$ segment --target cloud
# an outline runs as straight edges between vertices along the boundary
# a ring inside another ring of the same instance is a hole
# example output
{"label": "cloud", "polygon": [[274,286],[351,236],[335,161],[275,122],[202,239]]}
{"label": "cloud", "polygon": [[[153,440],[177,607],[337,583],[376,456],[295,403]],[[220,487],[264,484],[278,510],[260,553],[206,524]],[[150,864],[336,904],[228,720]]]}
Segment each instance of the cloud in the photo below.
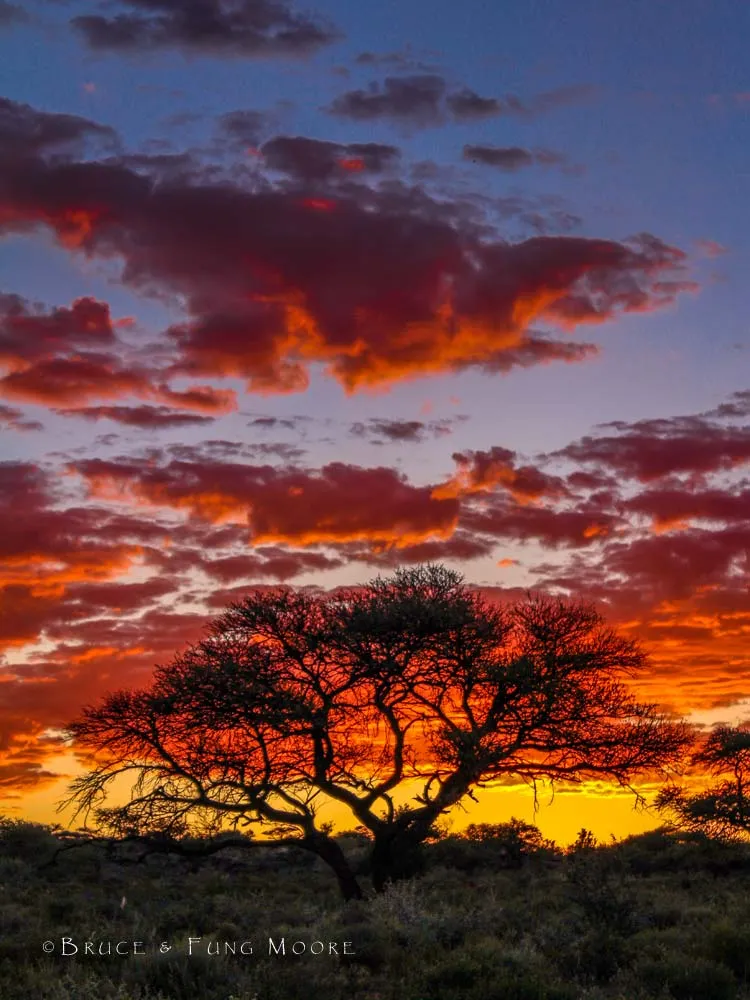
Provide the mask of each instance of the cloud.
{"label": "cloud", "polygon": [[71,24],[93,50],[127,53],[175,49],[189,53],[232,57],[305,56],[331,43],[340,37],[335,29],[321,19],[296,13],[285,0],[180,0],[179,5],[170,0],[123,0],[119,5],[123,12],[111,17],[95,14],[73,17]]}
{"label": "cloud", "polygon": [[15,408],[0,404],[0,426],[4,426],[8,430],[13,430],[21,432],[42,430],[43,426],[40,422],[26,419],[22,411]]}
{"label": "cloud", "polygon": [[253,418],[247,425],[263,430],[281,429],[296,430],[302,424],[309,418],[300,417],[282,418],[263,416]]}
{"label": "cloud", "polygon": [[[545,551],[546,564],[525,567],[533,588],[597,601],[611,622],[647,643],[653,665],[638,693],[681,710],[733,702],[750,692],[746,637],[750,628],[748,483],[738,478],[736,461],[724,452],[707,469],[703,450],[677,447],[674,467],[663,473],[662,445],[690,433],[693,438],[742,431],[748,394],[739,392],[706,413],[603,427],[554,456],[523,458],[502,445],[453,452],[454,471],[441,483],[419,486],[393,469],[332,463],[319,468],[253,464],[247,442],[220,440],[170,446],[112,459],[74,458],[62,478],[29,463],[0,463],[0,646],[24,649],[23,663],[5,663],[0,685],[3,767],[9,786],[25,790],[53,779],[43,761],[58,749],[36,739],[47,727],[60,725],[109,687],[147,682],[152,667],[199,634],[205,618],[196,601],[216,610],[252,589],[359,564],[386,571],[409,562],[490,560],[507,567],[517,561],[518,546]],[[642,468],[621,453],[610,463],[611,440],[648,435],[662,450]],[[363,423],[363,435],[377,431],[405,440],[432,432],[428,423],[380,419]],[[255,416],[256,430],[296,429],[302,419]],[[499,597],[524,596],[520,591],[502,591]],[[42,652],[29,645],[43,638]]]}
{"label": "cloud", "polygon": [[464,145],[463,150],[463,159],[480,164],[495,167],[499,169],[512,172],[519,169],[536,165],[549,166],[563,166],[567,164],[567,158],[562,154],[550,150],[540,149],[532,151],[521,147],[501,147],[481,145]]}
{"label": "cloud", "polygon": [[11,372],[0,379],[0,395],[13,400],[55,406],[83,403],[93,399],[110,399],[148,390],[148,380],[145,374],[122,366],[115,355],[80,355],[74,358],[58,358],[40,361],[21,370]]}
{"label": "cloud", "polygon": [[446,100],[447,106],[453,118],[459,121],[472,121],[496,116],[503,113],[504,109],[503,102],[497,98],[480,96],[470,88],[465,87],[460,90],[448,95]]}
{"label": "cloud", "polygon": [[492,491],[498,486],[507,491],[521,504],[547,497],[557,499],[566,495],[568,491],[561,479],[549,475],[530,465],[515,467],[516,452],[497,446],[488,450],[460,452],[454,453],[452,457],[458,468],[456,475],[451,480],[434,489],[433,495],[437,497],[457,497]]}
{"label": "cloud", "polygon": [[[598,466],[603,472],[612,472],[623,478],[650,482],[674,475],[702,475],[737,468],[750,461],[750,427],[721,425],[707,415],[645,420],[629,423],[621,421],[606,425],[603,429],[613,428],[617,433],[587,436],[554,453],[555,457],[564,458],[576,463]],[[740,403],[742,397],[739,393],[735,400],[727,405],[721,416],[743,415]]]}
{"label": "cloud", "polygon": [[367,89],[356,89],[346,92],[335,99],[328,109],[331,114],[359,121],[370,121],[386,118],[399,124],[424,127],[441,124],[444,119],[443,101],[446,91],[446,83],[443,77],[435,74],[416,74],[402,77],[386,77],[381,86],[373,81]]}
{"label": "cloud", "polygon": [[44,768],[40,763],[21,759],[0,765],[0,788],[5,793],[10,789],[20,790],[29,789],[37,790],[40,786],[57,779],[59,775]]}
{"label": "cloud", "polygon": [[344,552],[351,559],[386,570],[390,570],[406,564],[451,561],[463,562],[489,556],[497,545],[496,540],[487,536],[474,535],[470,532],[458,529],[449,538],[424,541],[398,548],[388,547],[383,548],[349,546]]}
{"label": "cloud", "polygon": [[59,409],[55,411],[59,416],[76,417],[91,421],[106,419],[127,426],[143,429],[157,429],[204,425],[213,422],[213,417],[194,414],[176,412],[164,406],[139,405],[134,407],[122,406],[109,406],[87,407],[75,409]]}
{"label": "cloud", "polygon": [[[507,372],[516,367],[526,368],[557,361],[568,363],[579,363],[596,356],[600,350],[596,344],[557,340],[532,334],[524,334],[517,346],[498,351],[488,356],[481,368],[488,372]],[[468,364],[456,367],[468,367]]]}
{"label": "cloud", "polygon": [[92,298],[79,298],[70,308],[62,307],[46,312],[17,295],[0,293],[0,362],[14,366],[28,362],[51,357],[62,351],[96,348],[110,348],[116,340],[108,305]]}
{"label": "cloud", "polygon": [[58,505],[60,500],[54,480],[30,463],[0,462],[0,598],[0,644],[32,641],[50,621],[69,618],[71,613],[63,599],[67,588],[76,583],[107,580],[125,573],[142,558],[146,546],[164,537],[164,527],[132,518],[117,518],[109,511],[93,506]]}
{"label": "cloud", "polygon": [[[678,263],[669,247],[660,258],[616,243],[563,237],[540,237],[517,244],[462,245],[457,231],[441,223],[400,216],[363,210],[350,201],[335,202],[329,211],[301,210],[278,199],[277,226],[294,226],[295,244],[278,244],[275,227],[261,250],[278,291],[274,300],[239,306],[233,314],[219,311],[173,327],[170,333],[182,351],[186,375],[229,374],[245,377],[251,392],[298,392],[307,388],[309,362],[318,361],[350,392],[423,374],[435,374],[475,366],[496,372],[553,359],[582,360],[595,350],[589,345],[567,344],[525,334],[528,322],[537,318],[567,326],[606,320],[621,311],[646,308],[652,297],[648,287],[661,271]],[[659,292],[654,303],[667,304],[678,292]],[[240,282],[248,272],[228,262]],[[195,268],[195,278],[205,284],[210,275]],[[228,293],[232,275],[228,269],[221,278]],[[259,268],[255,273],[261,284],[266,276]]]}
{"label": "cloud", "polygon": [[669,534],[647,536],[626,542],[613,543],[607,550],[607,562],[610,572],[622,574],[631,588],[643,587],[653,602],[686,598],[700,588],[716,586],[728,582],[728,576],[733,567],[747,569],[748,553],[750,549],[750,526],[745,519],[745,524],[730,525],[715,529],[696,528]]}
{"label": "cloud", "polygon": [[64,154],[81,154],[91,140],[97,148],[116,151],[118,146],[117,137],[113,129],[75,115],[45,112],[0,96],[0,158],[8,165],[15,165],[36,156],[49,153]]}
{"label": "cloud", "polygon": [[160,465],[91,459],[71,463],[71,469],[86,479],[93,496],[118,496],[144,504],[186,511],[193,517],[215,523],[247,521],[252,544],[305,546],[356,541],[400,547],[434,537],[449,537],[454,530],[459,507],[453,498],[433,498],[431,488],[414,486],[395,470],[386,467],[368,469],[336,462],[315,470],[220,462],[175,460]]}
{"label": "cloud", "polygon": [[24,23],[29,20],[28,14],[21,6],[8,2],[5,0],[0,0],[0,31],[4,28],[12,27],[18,24]]}
{"label": "cloud", "polygon": [[364,51],[358,54],[354,60],[355,66],[389,67],[399,72],[411,72],[416,71],[431,72],[435,68],[414,56],[411,46],[407,44],[402,50],[383,53],[374,53],[370,51]]}
{"label": "cloud", "polygon": [[702,414],[703,417],[709,418],[713,417],[723,419],[729,419],[750,417],[750,390],[742,390],[732,394],[729,399],[714,409]]}
{"label": "cloud", "polygon": [[622,522],[617,514],[601,508],[598,504],[579,504],[575,509],[570,509],[515,503],[501,497],[497,497],[481,505],[470,506],[461,513],[460,526],[469,533],[485,535],[497,540],[514,541],[522,543],[535,542],[551,549],[566,548],[599,547],[601,542],[615,531]]}
{"label": "cloud", "polygon": [[432,72],[386,76],[381,84],[373,80],[366,89],[351,89],[338,96],[326,110],[331,114],[357,121],[389,120],[404,127],[421,128],[444,124],[449,117],[458,122],[470,122],[503,115],[531,118],[571,105],[591,100],[599,92],[596,87],[585,85],[563,87],[544,92],[524,100],[510,93],[499,98],[481,96],[467,86],[448,93],[448,84],[442,75]]}
{"label": "cloud", "polygon": [[201,569],[210,577],[224,584],[240,579],[271,579],[286,581],[310,572],[323,572],[343,566],[343,560],[318,552],[298,552],[275,548],[259,549],[251,555],[239,555],[203,561]]}
{"label": "cloud", "polygon": [[[41,151],[18,168],[12,158],[0,168],[0,230],[48,225],[69,250],[123,261],[122,280],[140,292],[180,299],[188,316],[169,330],[167,344],[176,356],[170,374],[244,377],[252,393],[300,392],[308,385],[310,365],[319,364],[350,393],[420,376],[480,367],[493,372],[549,360],[582,360],[592,353],[591,345],[567,344],[527,330],[532,321],[572,329],[582,324],[603,322],[621,313],[663,307],[694,285],[685,280],[685,254],[646,233],[625,242],[566,236],[541,236],[510,244],[477,225],[464,203],[437,199],[415,186],[351,184],[321,189],[298,174],[312,169],[296,144],[295,177],[252,187],[226,180],[176,176],[167,185],[118,161],[58,161]],[[361,160],[382,163],[383,149],[364,146]],[[21,392],[32,375],[13,380]],[[40,125],[54,132],[44,115]]]}
{"label": "cloud", "polygon": [[451,433],[451,421],[445,420],[429,422],[381,419],[372,419],[366,422],[357,422],[351,425],[349,432],[358,437],[372,437],[374,443],[382,444],[384,441],[417,443],[431,437],[441,437]]}
{"label": "cloud", "polygon": [[[57,407],[80,407],[93,400],[108,400],[130,395],[156,399],[164,405],[212,414],[228,412],[237,405],[234,392],[206,386],[194,386],[185,390],[171,389],[166,380],[170,373],[146,368],[123,357],[127,352],[126,346],[118,340],[108,304],[87,297],[76,300],[71,307],[60,307],[45,311],[41,305],[31,303],[17,295],[0,293],[0,364],[6,371],[0,378],[0,395],[9,399]],[[184,424],[189,418],[176,416],[173,425]],[[140,410],[143,420],[148,416],[148,407]]]}
{"label": "cloud", "polygon": [[287,174],[300,181],[319,181],[346,177],[352,174],[366,173],[373,174],[381,173],[396,163],[400,155],[397,147],[376,143],[364,143],[342,144],[301,137],[278,136],[263,145],[260,150],[267,168]]}
{"label": "cloud", "polygon": [[267,113],[250,109],[244,109],[222,114],[218,120],[219,133],[235,145],[255,147],[260,140],[269,123],[269,117]]}
{"label": "cloud", "polygon": [[641,491],[624,502],[625,509],[650,519],[657,531],[675,527],[683,527],[695,521],[741,522],[750,520],[750,489],[738,488],[731,492],[719,489],[685,489],[682,484]]}

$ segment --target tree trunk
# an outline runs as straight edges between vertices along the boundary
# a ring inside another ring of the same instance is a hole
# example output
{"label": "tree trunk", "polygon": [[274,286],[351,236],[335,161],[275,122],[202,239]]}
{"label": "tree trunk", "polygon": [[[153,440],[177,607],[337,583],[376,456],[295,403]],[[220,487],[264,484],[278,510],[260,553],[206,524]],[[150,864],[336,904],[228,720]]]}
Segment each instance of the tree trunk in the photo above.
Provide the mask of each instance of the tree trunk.
{"label": "tree trunk", "polygon": [[340,890],[345,901],[364,898],[363,892],[345,855],[335,840],[323,834],[317,834],[300,843],[305,848],[320,857],[332,870],[336,876]]}
{"label": "tree trunk", "polygon": [[412,878],[420,874],[424,869],[425,865],[422,847],[422,838],[407,830],[399,829],[390,829],[376,836],[370,859],[372,883],[377,892],[382,892],[388,883]]}

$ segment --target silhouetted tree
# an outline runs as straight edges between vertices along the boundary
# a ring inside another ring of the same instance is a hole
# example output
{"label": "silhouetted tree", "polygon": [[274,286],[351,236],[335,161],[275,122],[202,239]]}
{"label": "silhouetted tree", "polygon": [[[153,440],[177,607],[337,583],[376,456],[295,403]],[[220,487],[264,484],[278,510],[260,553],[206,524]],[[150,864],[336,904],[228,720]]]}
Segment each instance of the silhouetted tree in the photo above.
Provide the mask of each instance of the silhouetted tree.
{"label": "silhouetted tree", "polygon": [[[444,566],[403,570],[360,587],[324,594],[282,589],[249,595],[211,623],[204,639],[156,670],[150,690],[113,693],[99,706],[87,708],[69,732],[80,752],[91,754],[93,769],[73,783],[70,800],[86,813],[93,809],[99,826],[128,834],[157,829],[163,834],[185,821],[256,829],[281,844],[294,844],[315,853],[333,868],[346,898],[362,895],[346,856],[318,814],[323,803],[344,807],[371,836],[370,868],[375,888],[420,871],[422,846],[443,814],[485,783],[503,780],[574,782],[601,777],[631,788],[631,778],[645,771],[663,772],[683,753],[689,738],[685,726],[665,720],[652,706],[638,703],[625,681],[644,667],[645,659],[637,645],[608,628],[593,608],[538,596],[508,607],[486,601]],[[109,786],[125,776],[137,778],[127,804],[105,808]]]}
{"label": "silhouetted tree", "polygon": [[659,809],[673,815],[678,826],[683,829],[722,839],[743,839],[750,836],[750,798],[748,794],[748,781],[750,777],[750,724],[737,726],[720,725],[715,727],[692,757],[692,765],[723,780],[692,794],[684,788],[672,785],[661,790],[655,803]]}

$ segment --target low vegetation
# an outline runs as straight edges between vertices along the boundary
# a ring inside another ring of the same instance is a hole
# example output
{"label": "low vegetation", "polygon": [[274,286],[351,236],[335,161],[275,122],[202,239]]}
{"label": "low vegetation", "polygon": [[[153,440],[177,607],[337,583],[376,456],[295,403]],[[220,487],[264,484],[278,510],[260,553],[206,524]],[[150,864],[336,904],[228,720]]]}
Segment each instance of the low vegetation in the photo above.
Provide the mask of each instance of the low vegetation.
{"label": "low vegetation", "polygon": [[[0,819],[0,997],[5,1000],[304,1000],[636,1000],[734,1000],[750,996],[750,845],[663,829],[602,846],[583,830],[575,846],[563,851],[523,821],[472,826],[461,835],[445,835],[425,845],[425,872],[411,880],[394,883],[378,894],[368,889],[363,900],[343,901],[323,861],[304,850],[229,849],[199,861],[173,853],[143,855],[135,845],[121,845],[116,856],[93,842],[60,853],[60,834],[45,826]],[[369,848],[365,834],[351,833],[336,838],[367,885]],[[95,953],[105,943],[127,942],[128,955]],[[267,954],[268,938],[286,943],[287,955]],[[80,949],[76,955],[61,955],[64,936]],[[234,943],[236,954],[208,954],[208,945],[227,952],[224,942]],[[326,954],[310,955],[311,942],[324,942]],[[253,941],[253,955],[241,954],[242,941]],[[305,954],[292,955],[291,947],[304,941]],[[143,942],[144,955],[132,953],[136,941]],[[45,954],[42,944],[52,941],[55,951]],[[189,938],[201,938],[187,955]],[[338,954],[328,954],[330,941],[337,945]],[[86,940],[95,954],[85,955]]]}

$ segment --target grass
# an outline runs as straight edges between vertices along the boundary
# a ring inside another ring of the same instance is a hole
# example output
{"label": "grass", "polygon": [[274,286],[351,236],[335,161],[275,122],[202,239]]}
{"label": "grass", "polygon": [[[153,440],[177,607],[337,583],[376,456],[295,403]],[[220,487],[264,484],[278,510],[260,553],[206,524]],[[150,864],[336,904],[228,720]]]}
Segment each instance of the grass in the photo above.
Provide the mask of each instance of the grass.
{"label": "grass", "polygon": [[[519,850],[506,825],[485,829],[481,837],[446,837],[426,848],[426,874],[362,901],[342,903],[331,874],[308,855],[291,852],[282,858],[270,852],[218,855],[193,872],[178,858],[153,857],[139,865],[114,864],[95,846],[63,854],[55,865],[43,867],[57,845],[52,832],[41,826],[0,819],[0,999],[13,1000],[309,1000],[649,1000],[750,1000],[750,848],[658,831],[601,848],[583,844],[568,854],[533,836]],[[97,955],[100,942],[128,942],[129,955]],[[285,956],[267,954],[267,938],[287,942]],[[77,955],[61,955],[61,939],[68,936],[80,947]],[[311,941],[324,942],[327,954],[309,955]],[[295,940],[307,943],[305,955],[290,954]],[[232,941],[237,954],[208,954],[208,945],[222,953]],[[253,943],[253,955],[240,955],[240,941]],[[131,954],[134,941],[142,941],[144,954]],[[338,943],[339,955],[328,955],[328,942]],[[346,849],[357,854],[357,840],[349,837]],[[56,944],[52,955],[42,951],[45,940]],[[187,955],[188,938],[202,938]],[[355,954],[341,954],[344,940]],[[86,940],[95,954],[83,954]]]}

